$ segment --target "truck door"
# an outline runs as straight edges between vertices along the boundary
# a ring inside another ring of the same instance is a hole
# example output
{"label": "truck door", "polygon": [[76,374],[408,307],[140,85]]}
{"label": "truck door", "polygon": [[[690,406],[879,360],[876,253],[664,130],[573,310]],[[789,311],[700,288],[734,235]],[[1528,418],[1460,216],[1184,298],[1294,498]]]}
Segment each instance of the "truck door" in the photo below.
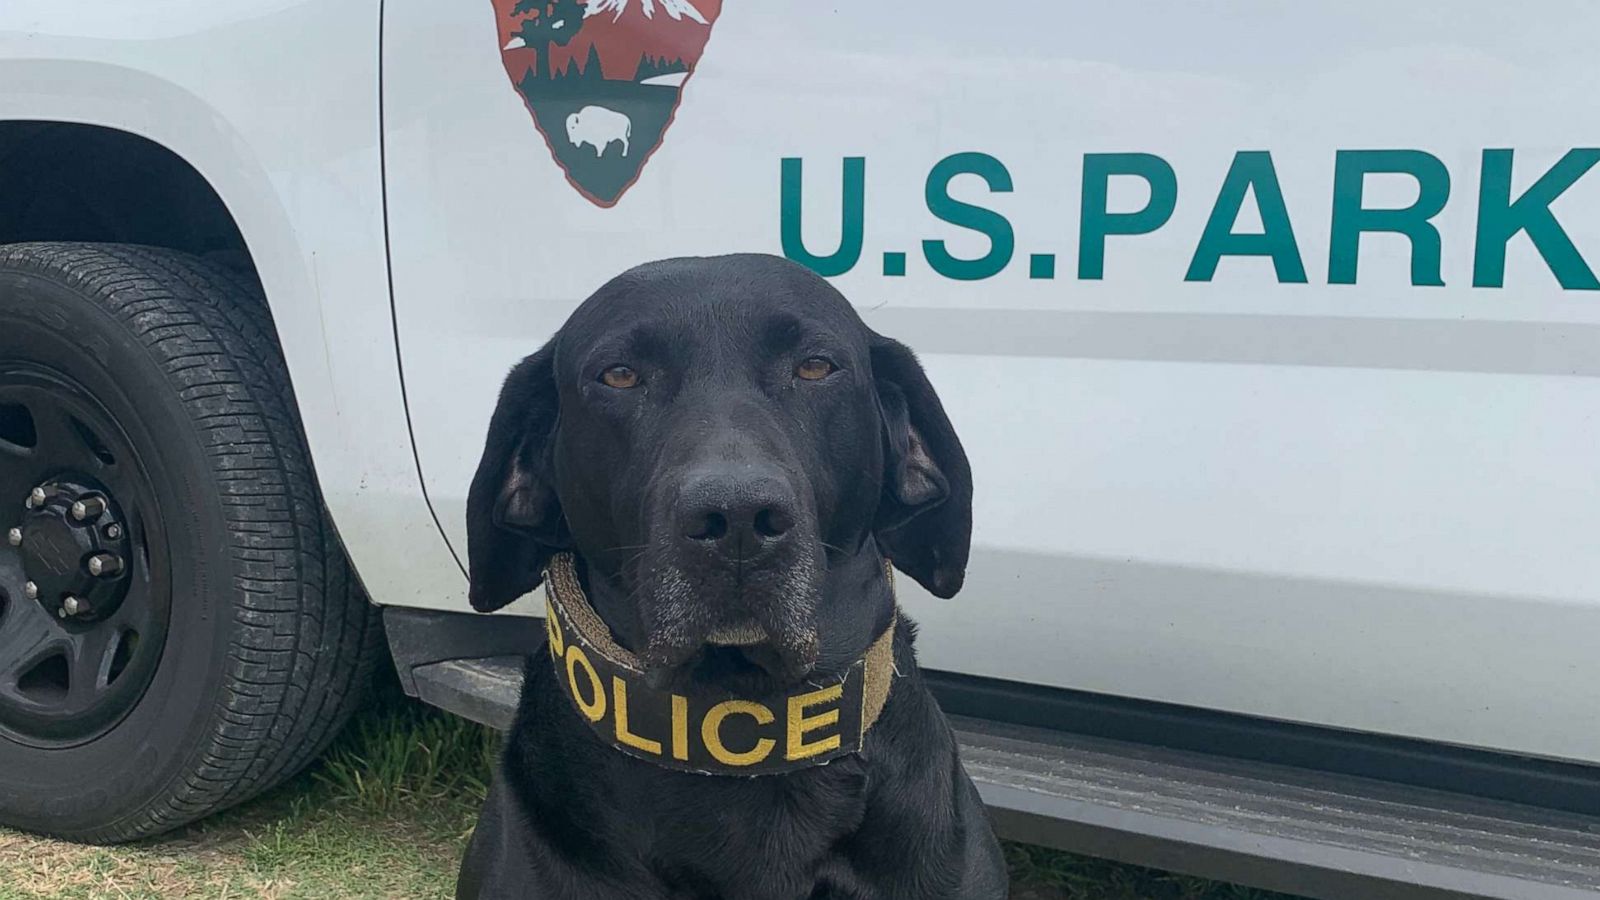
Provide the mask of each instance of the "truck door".
{"label": "truck door", "polygon": [[1593,174],[1600,5],[1571,3],[1539,17],[1493,2],[1278,4],[1233,0],[1204,4],[763,3],[756,0],[388,0],[383,23],[383,121],[394,310],[416,451],[433,508],[458,557],[465,559],[464,500],[501,379],[607,277],[648,258],[753,250],[788,254],[830,276],[873,326],[918,348],[967,446],[977,477],[975,550],[964,595],[939,603],[903,584],[927,665],[974,675],[1600,763],[1600,731],[1590,727],[1600,670],[1599,480],[1600,414],[1600,174]]}

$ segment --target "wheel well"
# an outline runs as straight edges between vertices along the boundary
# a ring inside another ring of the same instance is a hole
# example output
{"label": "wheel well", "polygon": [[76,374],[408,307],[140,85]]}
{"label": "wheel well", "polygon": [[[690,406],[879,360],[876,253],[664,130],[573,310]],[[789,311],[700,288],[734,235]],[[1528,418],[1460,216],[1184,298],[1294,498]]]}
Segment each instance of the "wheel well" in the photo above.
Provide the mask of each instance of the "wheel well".
{"label": "wheel well", "polygon": [[0,121],[0,244],[24,241],[86,241],[142,244],[192,252],[256,277],[248,249],[229,211],[205,178],[181,158],[160,144],[127,132],[101,126],[33,121]]}

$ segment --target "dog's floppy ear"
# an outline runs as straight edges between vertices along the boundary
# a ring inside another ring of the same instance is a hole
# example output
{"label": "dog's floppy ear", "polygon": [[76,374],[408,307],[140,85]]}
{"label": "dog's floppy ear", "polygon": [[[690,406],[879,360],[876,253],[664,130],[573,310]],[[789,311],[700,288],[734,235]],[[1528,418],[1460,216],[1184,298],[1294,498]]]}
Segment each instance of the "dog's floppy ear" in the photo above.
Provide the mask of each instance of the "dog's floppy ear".
{"label": "dog's floppy ear", "polygon": [[507,377],[491,420],[483,454],[469,491],[467,507],[470,601],[476,611],[497,610],[538,586],[550,557],[567,544],[567,530],[553,481],[549,444],[557,422],[558,398],[553,369],[553,341],[517,365]]}
{"label": "dog's floppy ear", "polygon": [[878,542],[897,567],[939,598],[950,598],[961,589],[970,550],[972,485],[969,462],[938,397],[913,353],[897,341],[874,335],[870,353],[882,413],[885,442],[885,477],[875,529]]}

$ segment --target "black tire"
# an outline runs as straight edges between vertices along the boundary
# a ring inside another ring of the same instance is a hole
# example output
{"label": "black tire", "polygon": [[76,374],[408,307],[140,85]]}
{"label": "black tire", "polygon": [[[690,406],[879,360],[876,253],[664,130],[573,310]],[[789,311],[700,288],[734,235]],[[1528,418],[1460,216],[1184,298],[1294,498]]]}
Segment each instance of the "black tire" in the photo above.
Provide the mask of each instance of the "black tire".
{"label": "black tire", "polygon": [[[21,650],[0,661],[0,683],[9,661],[17,703],[5,719],[6,682],[0,684],[0,824],[95,843],[122,842],[161,833],[249,798],[300,771],[328,744],[365,694],[379,649],[379,620],[360,589],[322,504],[265,298],[247,278],[185,253],[129,245],[34,243],[0,246],[0,492],[28,491],[12,483],[25,468],[66,499],[67,484],[94,478],[95,458],[70,466],[39,453],[49,422],[31,420],[26,398],[33,397],[44,415],[73,422],[94,456],[122,468],[102,477],[133,485],[122,499],[131,549],[121,615],[140,615],[150,639],[119,623],[112,655],[85,669],[83,695],[71,694],[79,676],[73,642],[109,624],[76,619],[47,604],[63,624],[63,663],[49,661],[21,674]],[[32,604],[60,603],[71,591],[29,599],[17,583],[39,537],[17,546],[0,540],[0,651],[9,616],[49,623]],[[20,494],[0,496],[0,530],[42,522]],[[65,416],[43,409],[51,402],[39,379],[60,388]],[[101,525],[96,541],[125,531]],[[41,704],[73,695],[77,706]],[[62,712],[80,707],[95,709],[95,717]],[[10,422],[13,460],[3,452]],[[7,405],[5,384],[20,390]],[[165,630],[158,657],[149,649]]]}

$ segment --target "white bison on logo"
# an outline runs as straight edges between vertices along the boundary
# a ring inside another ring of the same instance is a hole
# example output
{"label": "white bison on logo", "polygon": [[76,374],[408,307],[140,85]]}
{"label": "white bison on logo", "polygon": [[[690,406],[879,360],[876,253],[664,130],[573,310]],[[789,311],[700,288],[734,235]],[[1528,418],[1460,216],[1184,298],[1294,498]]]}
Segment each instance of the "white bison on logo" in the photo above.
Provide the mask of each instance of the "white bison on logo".
{"label": "white bison on logo", "polygon": [[631,121],[627,115],[604,107],[589,105],[566,117],[567,136],[572,145],[579,147],[588,144],[594,147],[597,158],[603,155],[607,147],[614,141],[622,143],[622,154],[625,158],[629,152],[629,143],[631,136]]}

